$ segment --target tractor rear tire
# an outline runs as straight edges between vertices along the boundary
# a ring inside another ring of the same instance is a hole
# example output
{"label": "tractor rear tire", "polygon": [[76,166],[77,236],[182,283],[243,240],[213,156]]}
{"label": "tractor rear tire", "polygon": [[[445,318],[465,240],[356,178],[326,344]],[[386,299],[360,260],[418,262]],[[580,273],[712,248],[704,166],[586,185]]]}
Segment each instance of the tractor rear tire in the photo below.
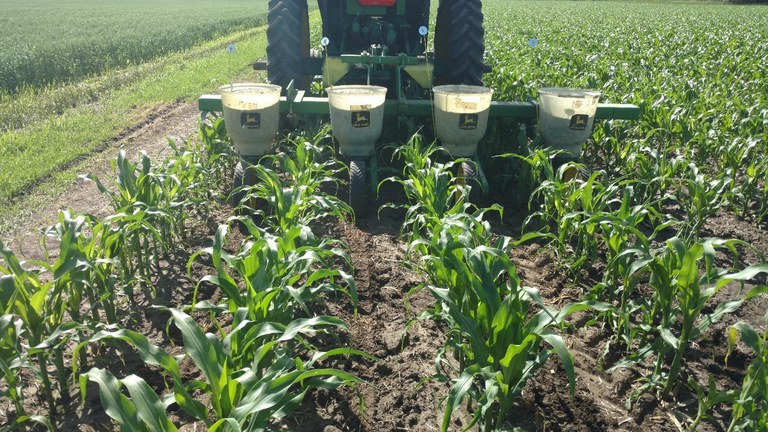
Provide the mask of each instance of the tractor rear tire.
{"label": "tractor rear tire", "polygon": [[267,53],[268,62],[267,67],[268,82],[279,85],[285,89],[293,79],[296,89],[300,90],[308,87],[308,77],[304,75],[302,59],[310,56],[309,25],[307,0],[270,0],[268,4]]}
{"label": "tractor rear tire", "polygon": [[481,0],[441,0],[439,6],[436,20],[435,37],[435,52],[436,62],[440,64],[441,73],[434,78],[437,85],[459,84],[483,86],[484,60],[484,33]]}
{"label": "tractor rear tire", "polygon": [[358,224],[367,214],[368,206],[368,195],[366,162],[362,160],[351,160],[349,167],[349,204],[355,215],[355,219]]}

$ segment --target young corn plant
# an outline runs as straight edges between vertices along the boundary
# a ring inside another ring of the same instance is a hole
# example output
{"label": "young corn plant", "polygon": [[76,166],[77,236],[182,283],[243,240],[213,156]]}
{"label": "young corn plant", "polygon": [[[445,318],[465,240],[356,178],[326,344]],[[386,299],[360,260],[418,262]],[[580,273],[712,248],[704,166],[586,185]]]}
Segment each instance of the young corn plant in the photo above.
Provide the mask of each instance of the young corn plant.
{"label": "young corn plant", "polygon": [[[631,223],[632,219],[624,219],[615,215],[606,215],[599,218],[600,230],[606,249],[607,266],[603,273],[603,280],[592,288],[588,296],[591,300],[608,302],[614,306],[601,313],[602,318],[612,330],[615,338],[628,348],[632,347],[639,330],[635,326],[632,318],[642,308],[641,304],[634,299],[638,285],[643,282],[642,273],[638,274],[636,267],[646,262],[624,251],[637,249],[646,250],[650,248],[650,240]],[[604,354],[610,350],[611,342],[605,348]]]}
{"label": "young corn plant", "polygon": [[675,184],[680,172],[686,169],[688,162],[682,156],[670,151],[664,146],[656,148],[644,142],[638,144],[637,149],[631,149],[626,159],[626,163],[621,166],[622,173],[626,178],[635,180],[633,184],[635,191],[634,195],[636,203],[649,203],[660,213],[664,213],[663,204],[676,200],[674,196],[669,192]]}
{"label": "young corn plant", "polygon": [[[451,216],[461,218],[464,213],[470,211],[472,205],[468,202],[470,187],[463,184],[453,173],[455,165],[461,163],[461,159],[444,163],[436,162],[432,159],[438,157],[442,149],[434,145],[424,146],[421,136],[417,134],[412,137],[407,144],[396,149],[393,158],[400,158],[405,164],[401,177],[391,177],[383,180],[378,187],[387,182],[397,183],[402,187],[409,204],[405,206],[406,214],[402,232],[411,232],[411,240],[421,238],[426,232],[436,227],[436,221]],[[402,206],[390,204],[383,207],[397,208]]]}
{"label": "young corn plant", "polygon": [[[226,131],[223,116],[210,122],[205,121],[200,123],[199,134],[204,151],[200,165],[205,168],[202,171],[208,179],[210,185],[222,185],[231,183],[231,174],[237,161],[231,142]],[[194,154],[200,154],[196,150]]]}
{"label": "young corn plant", "polygon": [[211,335],[205,335],[190,316],[172,309],[174,323],[181,331],[186,351],[195,364],[202,372],[206,380],[202,387],[205,392],[211,394],[211,402],[214,414],[219,419],[211,428],[222,428],[226,418],[234,418],[243,429],[250,431],[264,430],[272,418],[283,416],[297,407],[309,389],[320,386],[329,388],[360,381],[350,374],[332,369],[314,368],[315,363],[334,356],[356,354],[361,354],[351,349],[338,349],[327,352],[316,352],[307,362],[296,358],[296,348],[312,348],[305,338],[309,335],[325,331],[330,327],[345,328],[344,323],[335,318],[323,317],[295,320],[286,326],[275,323],[244,320],[236,323],[236,327],[221,342]]}
{"label": "young corn plant", "polygon": [[546,171],[554,176],[542,182],[532,195],[531,201],[539,201],[538,210],[530,214],[523,225],[527,229],[534,220],[540,228],[537,232],[528,232],[526,239],[540,237],[550,239],[556,253],[567,269],[574,275],[578,275],[578,271],[588,260],[597,256],[598,248],[598,233],[600,226],[596,221],[606,213],[610,212],[613,205],[621,194],[619,183],[606,183],[600,180],[606,173],[596,171],[584,180],[576,178],[566,181],[564,176],[568,170],[578,169],[578,165],[566,163],[555,171]]}
{"label": "young corn plant", "polygon": [[722,173],[728,177],[740,180],[734,184],[733,199],[732,205],[742,218],[753,216],[750,211],[754,203],[760,202],[760,182],[763,176],[756,175],[764,171],[764,159],[755,156],[760,150],[760,139],[753,137],[747,139],[736,137],[728,143],[723,145],[719,152],[720,158],[719,164],[722,169]]}
{"label": "young corn plant", "polygon": [[[55,238],[59,244],[59,255],[51,269],[54,277],[53,302],[65,305],[66,310],[72,320],[81,323],[88,319],[100,323],[104,318],[108,324],[116,324],[118,320],[117,290],[119,266],[119,261],[116,255],[122,245],[121,234],[113,230],[112,226],[89,215],[76,215],[67,210],[59,213],[59,222],[45,231],[46,236]],[[44,238],[43,242],[47,257],[48,249]],[[84,317],[80,310],[86,308]]]}
{"label": "young corn plant", "polygon": [[645,378],[646,383],[629,398],[628,407],[640,393],[653,389],[659,390],[659,395],[663,400],[675,395],[679,386],[679,378],[686,352],[690,344],[701,338],[709,327],[720,320],[723,316],[738,309],[744,301],[762,293],[765,287],[752,288],[742,299],[724,301],[713,308],[711,312],[704,312],[711,300],[723,287],[732,282],[743,282],[754,278],[757,274],[768,272],[766,264],[752,266],[740,272],[731,274],[714,266],[717,250],[724,250],[737,256],[736,246],[745,244],[732,240],[712,239],[687,245],[680,239],[674,238],[667,241],[665,249],[658,253],[636,250],[624,251],[629,255],[636,254],[638,262],[633,264],[633,272],[647,272],[648,282],[654,291],[648,302],[641,307],[640,322],[635,324],[643,340],[639,349],[627,359],[614,367],[622,367],[655,355],[655,366],[651,375]]}
{"label": "young corn plant", "polygon": [[[35,366],[29,358],[28,353],[23,344],[24,329],[22,320],[15,316],[8,314],[0,316],[0,382],[5,382],[4,390],[0,391],[0,395],[13,404],[14,413],[5,412],[10,424],[0,427],[0,431],[13,431],[17,430],[26,431],[28,425],[37,425],[45,428],[49,431],[54,431],[50,421],[46,416],[26,413],[24,391],[26,386],[22,376],[22,369],[34,370]],[[2,277],[0,277],[0,288],[2,288]],[[3,295],[11,293],[3,291]]]}
{"label": "young corn plant", "polygon": [[[246,217],[232,219],[245,226],[249,234],[236,256],[224,251],[229,225],[220,226],[214,238],[214,245],[195,254],[189,260],[188,271],[196,258],[202,254],[211,255],[217,275],[206,276],[200,282],[212,283],[223,291],[227,300],[227,309],[233,313],[240,308],[245,308],[251,318],[287,323],[293,316],[297,307],[309,316],[309,304],[317,299],[320,292],[341,293],[350,297],[353,307],[357,308],[357,293],[352,276],[334,267],[334,262],[342,261],[351,269],[349,254],[334,241],[315,239],[307,227],[295,226],[276,236],[256,226],[251,219]],[[196,288],[194,298],[198,298]]]}
{"label": "young corn plant", "polygon": [[556,174],[556,170],[553,165],[553,161],[561,152],[548,147],[542,147],[534,145],[530,148],[526,147],[523,153],[507,153],[496,156],[496,158],[517,160],[521,162],[519,169],[521,172],[518,176],[521,190],[518,194],[522,199],[519,201],[527,203],[528,209],[530,212],[535,201],[531,199],[532,195],[537,187],[546,180],[554,181]]}
{"label": "young corn plant", "polygon": [[[207,406],[191,397],[191,393],[196,388],[194,383],[187,383],[183,380],[177,360],[161,348],[153,344],[143,335],[137,332],[112,326],[94,325],[83,326],[91,331],[91,336],[81,341],[74,349],[72,359],[72,365],[73,377],[77,377],[77,372],[82,365],[79,360],[84,357],[86,347],[91,344],[111,346],[120,352],[128,347],[134,348],[145,365],[161,368],[168,376],[172,383],[173,392],[163,396],[163,404],[167,405],[174,402],[185,412],[194,418],[208,419],[209,410]],[[85,399],[87,381],[91,378],[86,374],[81,374],[75,380],[79,379],[81,395]],[[125,415],[119,412],[115,413],[107,412],[114,420],[121,421],[116,417]],[[128,415],[136,415],[129,408]],[[118,409],[122,409],[123,405],[118,405]]]}
{"label": "young corn plant", "polygon": [[685,214],[685,222],[681,227],[680,237],[689,241],[695,240],[699,238],[705,222],[722,208],[729,206],[734,184],[733,180],[725,175],[718,175],[714,179],[710,179],[698,169],[696,165],[690,163],[687,177],[684,181],[686,192],[677,193],[678,201]]}
{"label": "young corn plant", "polygon": [[[17,317],[22,323],[13,327],[19,330],[18,336],[26,340],[28,346],[35,347],[43,343],[63,321],[65,313],[63,303],[52,301],[53,281],[40,275],[46,270],[47,264],[39,263],[44,268],[37,270],[30,270],[22,266],[15,254],[0,241],[0,250],[3,260],[0,264],[0,287],[2,291],[0,298],[3,316],[8,315]],[[55,414],[56,408],[55,387],[47,373],[51,359],[57,368],[60,388],[66,388],[66,382],[62,349],[48,351],[40,350],[28,360],[34,363],[36,375],[43,384],[43,393],[51,416]]]}
{"label": "young corn plant", "polygon": [[176,197],[171,203],[173,221],[173,225],[180,228],[180,232],[176,233],[178,237],[185,237],[185,223],[192,212],[208,211],[212,202],[222,197],[217,188],[220,183],[215,183],[215,170],[208,164],[202,146],[191,139],[179,142],[169,138],[168,145],[172,152],[162,163],[163,170],[170,181],[164,183],[164,195]]}
{"label": "young corn plant", "polygon": [[108,189],[97,177],[91,175],[83,177],[94,182],[99,190],[110,198],[115,214],[108,218],[124,236],[124,245],[121,249],[123,264],[128,275],[136,275],[147,285],[151,284],[152,269],[159,267],[160,257],[170,251],[174,240],[182,235],[184,228],[185,212],[189,202],[185,193],[186,185],[182,185],[177,177],[167,174],[162,166],[154,166],[148,156],[143,152],[140,165],[131,163],[121,151],[113,163],[117,178],[111,183],[115,190]]}
{"label": "young corn plant", "polygon": [[[591,222],[597,225],[596,234],[607,264],[603,272],[602,281],[595,285],[589,294],[589,298],[595,301],[604,301],[615,305],[600,314],[619,340],[628,348],[632,346],[638,331],[631,318],[642,306],[636,299],[636,288],[643,282],[642,273],[638,274],[637,267],[647,263],[626,251],[635,249],[649,250],[658,233],[676,222],[672,220],[667,220],[658,212],[653,204],[633,204],[634,183],[625,184],[620,207],[614,211],[592,215]],[[606,347],[605,353],[610,349],[610,342]]]}
{"label": "young corn plant", "polygon": [[23,325],[20,319],[10,314],[0,316],[0,380],[5,381],[5,388],[0,394],[13,404],[17,417],[22,417],[26,415],[24,404],[23,386],[21,378],[20,370],[25,367],[30,367],[22,346],[21,334],[23,331]]}
{"label": "young corn plant", "polygon": [[266,160],[271,160],[273,165],[281,172],[286,174],[294,184],[304,186],[318,191],[325,187],[331,188],[337,187],[340,181],[337,176],[345,170],[342,164],[336,159],[333,147],[323,143],[330,135],[330,128],[321,128],[310,138],[304,135],[289,138],[283,145],[283,151],[273,156],[267,156]]}
{"label": "young corn plant", "polygon": [[[574,392],[575,386],[574,364],[562,338],[553,331],[554,326],[562,323],[563,314],[545,307],[536,290],[521,287],[514,268],[506,252],[496,248],[486,246],[473,249],[462,249],[462,258],[445,263],[446,269],[439,269],[439,257],[427,257],[433,270],[452,275],[460,273],[468,274],[468,284],[443,288],[438,285],[430,285],[430,290],[438,302],[432,314],[449,325],[451,334],[446,345],[457,355],[458,366],[454,372],[458,375],[448,397],[441,430],[448,430],[453,413],[467,397],[477,404],[470,427],[476,424],[484,431],[496,430],[505,424],[507,414],[526,384],[545,363],[550,353],[549,345],[560,358]],[[450,362],[438,357],[438,363],[450,368]],[[454,294],[463,286],[466,290],[460,297]],[[534,305],[540,309],[534,313]]]}
{"label": "young corn plant", "polygon": [[[138,420],[136,430],[174,430],[163,409],[172,401],[193,418],[204,421],[210,431],[238,430],[255,432],[266,430],[274,421],[287,415],[298,407],[309,390],[315,388],[333,388],[358,382],[358,378],[337,369],[315,367],[319,363],[337,356],[368,355],[346,348],[333,349],[326,352],[318,351],[308,340],[310,336],[330,332],[334,329],[345,329],[347,325],[335,318],[323,317],[295,320],[287,325],[266,321],[250,321],[244,311],[238,312],[230,333],[222,333],[220,338],[213,334],[205,333],[190,316],[179,310],[171,309],[173,323],[181,332],[185,352],[203,375],[204,380],[184,382],[181,377],[177,360],[136,332],[124,330],[103,330],[78,347],[78,351],[88,343],[113,344],[118,341],[126,342],[136,349],[145,363],[163,368],[173,380],[173,393],[160,397],[138,379],[131,377],[120,380],[128,389],[132,399],[113,390],[120,385],[111,375],[95,368],[80,377],[81,392],[85,394],[87,380],[99,382],[103,406],[108,414],[122,425]],[[206,406],[191,397],[194,390],[209,396],[211,406]],[[314,352],[308,360],[300,359],[298,352]],[[154,427],[150,421],[160,421]]]}
{"label": "young corn plant", "polygon": [[[253,171],[256,179],[255,185],[249,186],[244,186],[245,196],[240,206],[247,214],[260,215],[273,232],[277,233],[289,230],[296,226],[303,226],[307,227],[314,222],[329,216],[344,220],[351,212],[349,206],[338,198],[318,192],[322,183],[312,181],[308,184],[301,184],[282,178],[278,172],[262,165],[249,165],[248,170]],[[248,207],[250,202],[257,202],[266,203],[267,210]]]}
{"label": "young corn plant", "polygon": [[[466,213],[466,187],[457,184],[450,171],[451,165],[432,162],[433,148],[421,149],[416,138],[401,151],[405,156],[404,178],[391,180],[402,185],[410,202],[403,230],[410,230],[409,255],[419,260],[415,267],[424,273],[429,281],[415,289],[429,288],[438,303],[421,317],[444,321],[449,329],[449,336],[436,361],[438,379],[454,381],[447,399],[441,429],[447,431],[453,414],[466,399],[475,403],[473,418],[467,429],[476,425],[482,430],[495,430],[505,425],[507,414],[526,383],[547,360],[550,351],[545,345],[550,346],[559,354],[573,388],[575,384],[573,360],[561,337],[551,330],[562,321],[563,315],[544,306],[536,290],[521,287],[514,265],[509,256],[511,241],[504,236],[494,239],[483,217],[487,211],[500,209],[479,209],[473,214]],[[444,355],[453,352],[453,361]]]}
{"label": "young corn plant", "polygon": [[[333,150],[322,142],[326,136],[326,130],[320,130],[311,140],[304,136],[300,136],[287,140],[283,146],[284,150],[275,155],[265,156],[259,163],[247,167],[245,175],[255,179],[254,185],[244,185],[232,192],[244,195],[239,207],[247,214],[260,215],[273,232],[278,233],[297,225],[309,226],[314,222],[329,216],[344,220],[351,215],[351,208],[344,202],[328,192],[339,187],[339,175],[344,168],[333,156]],[[264,203],[266,208],[252,208],[252,204]]]}
{"label": "young corn plant", "polygon": [[692,419],[687,431],[692,432],[697,431],[701,422],[710,419],[714,407],[721,404],[731,402],[735,399],[736,393],[734,390],[719,391],[717,387],[717,382],[713,376],[709,376],[708,381],[706,386],[699,383],[695,377],[692,376],[688,378],[687,385],[696,392],[697,406],[697,412],[696,417]]}
{"label": "young corn plant", "polygon": [[[741,334],[741,341],[754,352],[755,357],[748,368],[741,388],[733,402],[732,409],[732,419],[727,432],[763,431],[768,430],[768,328],[761,335],[749,324],[741,322],[730,328],[728,337],[729,343],[729,357]],[[768,313],[764,318],[765,323],[768,324]],[[726,355],[726,365],[729,359]]]}
{"label": "young corn plant", "polygon": [[[82,398],[84,404],[86,395],[86,382],[91,381],[98,385],[101,404],[107,414],[118,423],[121,431],[140,432],[174,432],[178,430],[165,413],[165,407],[162,401],[151,387],[141,378],[135,375],[129,375],[120,380],[107,370],[97,368],[93,368],[80,376]],[[129,394],[130,398],[124,394],[122,388],[126,389]]]}

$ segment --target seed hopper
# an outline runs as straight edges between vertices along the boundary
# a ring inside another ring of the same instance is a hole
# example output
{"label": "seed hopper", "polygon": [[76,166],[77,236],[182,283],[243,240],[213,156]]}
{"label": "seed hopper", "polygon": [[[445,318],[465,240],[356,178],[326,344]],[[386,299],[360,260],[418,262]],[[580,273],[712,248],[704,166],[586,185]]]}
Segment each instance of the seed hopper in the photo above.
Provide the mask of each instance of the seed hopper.
{"label": "seed hopper", "polygon": [[[462,175],[475,178],[487,191],[487,183],[477,156],[489,142],[503,149],[506,139],[522,129],[529,138],[539,134],[544,144],[562,150],[576,160],[582,144],[589,138],[595,119],[638,120],[641,111],[635,105],[598,103],[599,93],[594,91],[558,88],[540,89],[538,101],[493,101],[491,90],[482,86],[482,77],[491,70],[483,61],[484,47],[483,17],[480,0],[439,0],[434,31],[434,52],[428,52],[430,0],[317,0],[322,22],[322,50],[311,50],[307,0],[269,0],[267,61],[256,63],[254,68],[266,70],[269,84],[245,84],[221,87],[219,94],[199,97],[199,108],[204,114],[224,111],[226,127],[244,164],[251,163],[269,152],[279,124],[300,127],[317,119],[330,120],[340,156],[350,167],[349,202],[359,219],[366,212],[368,199],[378,182],[377,145],[382,136],[405,136],[420,128],[428,135],[437,138],[453,157],[468,160],[462,164]],[[235,187],[248,181],[241,164],[235,175]]]}

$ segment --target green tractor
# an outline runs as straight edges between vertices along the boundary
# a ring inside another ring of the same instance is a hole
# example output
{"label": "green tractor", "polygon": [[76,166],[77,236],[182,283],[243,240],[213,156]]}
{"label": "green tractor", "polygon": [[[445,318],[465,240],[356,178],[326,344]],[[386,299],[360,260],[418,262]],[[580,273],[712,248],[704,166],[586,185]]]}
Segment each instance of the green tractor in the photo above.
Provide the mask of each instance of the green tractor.
{"label": "green tractor", "polygon": [[[310,92],[313,83],[324,90],[329,87],[362,84],[387,88],[386,98],[403,102],[431,100],[431,89],[436,85],[457,84],[482,86],[484,72],[489,70],[483,62],[484,48],[483,14],[480,0],[439,0],[434,37],[434,53],[429,51],[430,0],[318,0],[317,5],[322,18],[322,51],[311,48],[307,0],[271,0],[269,4],[267,38],[267,63],[259,65],[267,71],[268,81],[285,89],[286,95],[298,91]],[[368,193],[376,184],[376,157],[371,145],[368,154],[344,154],[340,144],[340,153],[350,166],[349,202],[358,216],[362,216],[368,207]]]}
{"label": "green tractor", "polygon": [[[571,158],[577,158],[582,144],[589,138],[594,120],[605,119],[638,120],[641,111],[635,105],[598,103],[599,92],[565,88],[539,88],[540,101],[493,101],[491,89],[482,87],[483,74],[491,70],[484,63],[484,33],[481,0],[438,0],[432,53],[429,46],[430,0],[317,0],[322,22],[322,49],[311,48],[308,0],[269,0],[267,36],[267,60],[253,66],[266,71],[269,84],[247,84],[250,94],[243,94],[237,86],[223,86],[217,94],[200,96],[199,105],[204,117],[210,112],[230,112],[227,128],[242,159],[235,172],[234,187],[245,184],[247,167],[269,151],[272,139],[281,127],[297,128],[318,119],[325,121],[330,118],[339,153],[349,166],[349,202],[359,220],[364,216],[378,184],[376,143],[383,136],[392,143],[423,126],[427,135],[433,135],[451,155],[463,161],[457,174],[486,192],[490,189],[482,166],[498,163],[494,155],[519,151],[534,137],[540,137],[544,145],[567,150]],[[269,103],[239,105],[222,101],[225,94],[229,100],[261,98]],[[494,176],[497,184],[503,180],[503,176]]]}
{"label": "green tractor", "polygon": [[[307,0],[270,0],[269,5],[267,38],[268,42],[266,67],[269,81],[286,89],[292,81],[298,89],[308,90],[315,77],[323,76],[323,86],[366,83],[388,87],[388,98],[426,99],[433,85],[452,84],[482,85],[482,75],[487,69],[483,62],[484,48],[483,17],[480,0],[440,0],[436,19],[434,53],[427,52],[427,38],[430,16],[430,0],[318,0],[318,7],[321,15],[324,52],[311,50]],[[342,59],[346,55],[361,55],[370,58],[370,62]],[[376,62],[375,57],[385,57],[391,60]],[[400,64],[391,57],[401,58]]]}

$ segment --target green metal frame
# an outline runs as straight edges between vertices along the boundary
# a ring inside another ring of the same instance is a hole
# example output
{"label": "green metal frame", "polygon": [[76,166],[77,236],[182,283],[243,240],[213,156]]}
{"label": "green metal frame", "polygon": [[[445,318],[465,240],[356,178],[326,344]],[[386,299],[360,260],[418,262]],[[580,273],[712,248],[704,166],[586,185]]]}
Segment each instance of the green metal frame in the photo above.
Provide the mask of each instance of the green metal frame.
{"label": "green metal frame", "polygon": [[[305,92],[299,91],[281,98],[279,110],[283,113],[330,115],[328,99],[321,97],[305,97]],[[522,121],[533,121],[538,117],[536,102],[494,101],[491,105],[489,114],[490,118],[513,118]],[[407,116],[430,117],[433,111],[432,101],[426,100],[386,100],[385,105],[385,116],[392,116],[403,115]],[[595,117],[599,120],[611,119],[622,120],[639,120],[641,112],[639,107],[629,104],[611,104],[599,103]],[[198,100],[198,106],[201,112],[222,112],[221,95],[208,94],[201,96]]]}
{"label": "green metal frame", "polygon": [[[296,91],[291,84],[286,91],[287,96],[281,97],[280,104],[281,113],[324,115],[330,114],[328,99],[323,97],[305,97],[305,91]],[[533,125],[538,117],[538,106],[537,102],[493,101],[488,115],[492,118],[499,118],[516,119],[522,123]],[[385,105],[385,116],[401,116],[431,117],[433,112],[433,103],[429,100],[407,100],[402,97],[398,100],[386,100]],[[598,104],[595,119],[639,120],[641,112],[639,107],[629,104]],[[218,112],[222,111],[221,95],[202,95],[198,100],[198,105],[204,116],[210,112]],[[378,185],[376,158],[372,156],[369,160],[369,172],[372,190]],[[484,190],[487,190],[487,183],[480,164],[476,163],[480,180],[484,185]],[[402,63],[394,63],[401,67],[407,65],[412,60],[407,60]]]}

